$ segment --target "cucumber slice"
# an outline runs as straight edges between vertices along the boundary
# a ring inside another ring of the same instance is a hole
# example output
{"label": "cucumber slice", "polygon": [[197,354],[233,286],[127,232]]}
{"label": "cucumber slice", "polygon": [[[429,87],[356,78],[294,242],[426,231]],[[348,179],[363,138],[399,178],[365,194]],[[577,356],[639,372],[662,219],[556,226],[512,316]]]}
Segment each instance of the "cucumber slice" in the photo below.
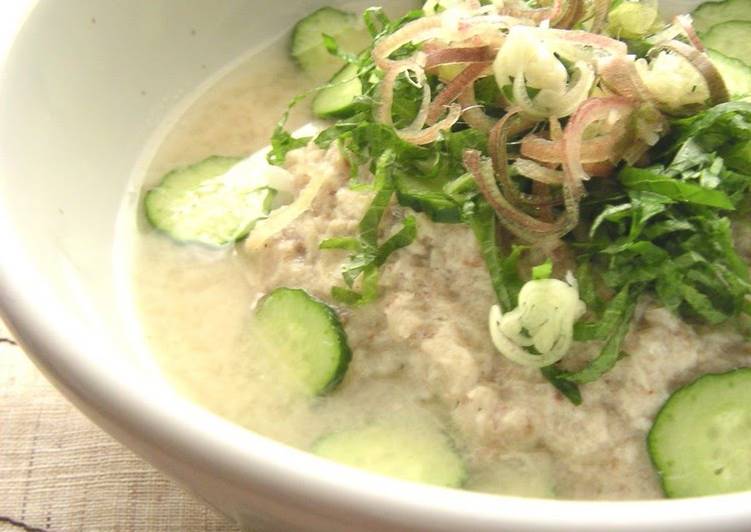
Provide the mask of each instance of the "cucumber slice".
{"label": "cucumber slice", "polygon": [[278,288],[261,300],[255,315],[254,332],[263,344],[271,346],[280,369],[293,385],[299,385],[302,391],[311,396],[324,394],[333,390],[342,380],[351,359],[351,353],[343,327],[335,311],[324,303],[314,298],[302,289]]}
{"label": "cucumber slice", "polygon": [[434,221],[440,223],[461,223],[461,207],[444,192],[444,188],[450,180],[440,178],[426,179],[413,177],[398,171],[394,176],[394,182],[398,201],[401,205],[409,207],[418,212],[424,212]]}
{"label": "cucumber slice", "polygon": [[358,17],[351,13],[330,7],[323,7],[298,22],[293,29],[291,44],[291,53],[293,57],[303,69],[317,79],[324,80],[329,78],[342,67],[343,61],[339,58],[329,53],[323,41],[324,34],[335,38],[340,48],[344,51],[351,53],[358,53],[371,43],[372,39],[367,31],[359,25]]}
{"label": "cucumber slice", "polygon": [[501,495],[508,495],[522,497],[549,498],[556,498],[556,492],[552,459],[541,453],[511,453],[494,460],[493,464],[474,471],[464,488],[470,490]]}
{"label": "cucumber slice", "polygon": [[392,477],[410,481],[449,487],[461,487],[467,476],[465,466],[447,436],[435,427],[427,427],[422,423],[415,424],[397,423],[379,423],[360,428],[334,433],[326,436],[316,442],[312,449],[315,454],[349,466]]}
{"label": "cucumber slice", "polygon": [[737,21],[724,22],[713,26],[701,37],[705,46],[714,50],[728,57],[739,59],[747,65],[751,65],[751,22],[747,21]]}
{"label": "cucumber slice", "polygon": [[657,415],[648,437],[648,449],[653,462],[661,476],[664,491],[668,497],[690,497],[751,490],[751,367],[722,374],[708,374],[673,393]]}
{"label": "cucumber slice", "polygon": [[267,187],[259,186],[259,181],[249,176],[248,180],[238,179],[237,175],[227,172],[242,159],[231,157],[213,156],[193,165],[175,170],[165,175],[159,185],[146,193],[144,200],[146,218],[152,225],[178,241],[201,243],[213,246],[223,246],[244,238],[258,221],[268,215],[274,195],[274,190]]}
{"label": "cucumber slice", "polygon": [[708,49],[707,53],[720,73],[731,97],[743,97],[751,95],[751,68],[743,62],[737,59],[728,57],[715,50]]}
{"label": "cucumber slice", "polygon": [[692,14],[694,27],[697,32],[704,32],[710,29],[714,25],[730,21],[751,21],[751,11],[749,4],[749,0],[726,0],[717,2],[707,2],[702,4],[695,9]]}
{"label": "cucumber slice", "polygon": [[344,117],[352,111],[353,105],[356,98],[362,95],[362,83],[357,75],[358,69],[356,65],[348,64],[332,77],[329,83],[330,86],[323,89],[317,94],[313,102],[313,112],[318,116],[324,118],[333,118]]}

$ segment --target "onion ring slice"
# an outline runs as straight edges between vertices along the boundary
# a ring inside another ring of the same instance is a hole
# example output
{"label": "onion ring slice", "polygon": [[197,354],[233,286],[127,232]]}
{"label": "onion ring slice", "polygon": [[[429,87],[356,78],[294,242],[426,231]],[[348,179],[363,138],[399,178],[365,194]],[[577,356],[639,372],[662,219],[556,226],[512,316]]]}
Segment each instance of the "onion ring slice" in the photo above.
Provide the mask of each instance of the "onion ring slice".
{"label": "onion ring slice", "polygon": [[670,51],[686,59],[692,66],[706,81],[710,96],[710,103],[712,106],[729,101],[729,93],[720,73],[707,55],[693,47],[677,40],[672,40],[660,44],[651,49],[649,53],[650,57],[655,55],[664,50]]}
{"label": "onion ring slice", "polygon": [[589,176],[582,166],[582,139],[587,127],[600,120],[607,119],[614,112],[621,114],[631,114],[636,108],[635,103],[626,98],[618,96],[603,98],[591,98],[584,103],[570,119],[565,129],[562,144],[564,153],[563,168],[568,183],[576,192],[578,198],[583,192],[583,181],[589,180]]}

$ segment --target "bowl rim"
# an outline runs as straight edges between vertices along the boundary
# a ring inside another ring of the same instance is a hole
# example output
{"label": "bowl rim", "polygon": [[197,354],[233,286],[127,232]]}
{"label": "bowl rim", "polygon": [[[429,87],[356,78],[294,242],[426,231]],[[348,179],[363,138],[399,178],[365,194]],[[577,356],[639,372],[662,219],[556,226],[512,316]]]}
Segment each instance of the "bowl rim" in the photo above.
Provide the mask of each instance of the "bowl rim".
{"label": "bowl rim", "polygon": [[[417,484],[360,471],[331,462],[249,431],[169,392],[145,396],[136,376],[98,364],[81,342],[74,343],[58,325],[76,327],[60,317],[63,308],[32,284],[28,271],[18,271],[19,260],[4,261],[0,266],[0,313],[14,333],[19,343],[49,380],[98,425],[121,441],[124,434],[134,435],[153,449],[170,449],[170,454],[194,469],[216,477],[243,490],[254,488],[279,495],[289,501],[305,498],[307,506],[346,509],[348,513],[367,517],[378,507],[394,524],[417,526],[439,526],[439,530],[455,530],[454,526],[465,526],[477,530],[491,530],[502,524],[516,530],[575,530],[579,531],[622,530],[684,530],[731,529],[751,522],[751,492],[688,499],[623,501],[585,501],[525,498],[488,494]],[[40,315],[37,306],[41,303],[46,308],[55,310]],[[0,235],[7,235],[4,221],[0,218]],[[10,256],[17,257],[16,248],[10,248]]]}
{"label": "bowl rim", "polygon": [[[441,530],[470,526],[473,530],[491,530],[503,525],[518,530],[644,530],[671,530],[739,529],[751,523],[751,492],[688,499],[643,501],[584,501],[533,499],[494,495],[415,484],[372,474],[336,464],[246,430],[166,391],[155,396],[142,395],[137,375],[117,372],[98,361],[95,345],[72,340],[70,332],[78,326],[67,318],[63,306],[45,290],[45,280],[38,274],[4,208],[0,210],[0,240],[3,244],[3,259],[0,263],[0,315],[41,371],[96,423],[122,441],[130,433],[153,449],[170,449],[170,455],[185,465],[244,490],[259,489],[290,501],[304,497],[307,509],[319,505],[330,510],[329,518],[345,507],[349,515],[374,518],[374,512],[394,526],[436,526]],[[16,0],[13,12],[0,25],[0,96],[6,79],[4,66],[13,41],[39,0]]]}

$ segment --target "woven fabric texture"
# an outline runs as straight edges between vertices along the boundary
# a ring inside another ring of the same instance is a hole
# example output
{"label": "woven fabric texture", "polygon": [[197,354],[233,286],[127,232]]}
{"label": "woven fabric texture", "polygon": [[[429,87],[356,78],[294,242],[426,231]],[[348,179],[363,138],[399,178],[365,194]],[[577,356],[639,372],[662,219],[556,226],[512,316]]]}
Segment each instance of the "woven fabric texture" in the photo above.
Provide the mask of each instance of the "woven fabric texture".
{"label": "woven fabric texture", "polygon": [[178,531],[191,532],[239,530],[224,518],[189,496],[179,487],[111,438],[82,415],[49,384],[12,340],[6,328],[0,320],[0,532],[30,530],[65,532],[88,531]]}

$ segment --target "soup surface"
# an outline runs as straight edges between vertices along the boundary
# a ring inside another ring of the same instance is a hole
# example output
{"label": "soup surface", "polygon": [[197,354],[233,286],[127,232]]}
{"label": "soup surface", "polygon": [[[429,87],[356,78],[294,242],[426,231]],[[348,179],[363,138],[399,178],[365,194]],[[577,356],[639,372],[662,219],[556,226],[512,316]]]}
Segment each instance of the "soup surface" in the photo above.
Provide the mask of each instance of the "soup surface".
{"label": "soup surface", "polygon": [[[299,192],[314,177],[326,177],[310,208],[258,250],[243,244],[221,249],[179,244],[150,227],[139,211],[139,231],[132,250],[134,300],[143,334],[165,377],[182,394],[215,413],[252,430],[301,449],[310,449],[325,435],[374,423],[400,423],[438,429],[449,435],[467,468],[466,489],[517,495],[582,499],[649,499],[663,496],[644,441],[657,411],[673,390],[703,374],[751,365],[750,345],[731,328],[706,330],[688,324],[647,297],[641,299],[623,347],[629,355],[602,378],[583,387],[583,405],[573,406],[534,369],[518,365],[498,354],[488,334],[488,311],[496,298],[477,242],[467,224],[437,224],[417,213],[417,238],[413,244],[395,252],[382,269],[379,286],[382,296],[368,306],[350,307],[336,304],[330,297],[331,287],[341,283],[341,268],[350,253],[344,250],[319,250],[321,239],[352,235],[372,198],[372,189],[350,185],[348,166],[336,148],[324,150],[313,145],[289,152],[285,165],[294,177],[294,189]],[[175,121],[143,179],[146,190],[172,169],[192,164],[212,155],[245,156],[264,147],[288,100],[313,83],[289,60],[283,41],[222,77]],[[352,360],[343,381],[333,393],[312,399],[287,383],[273,362],[275,346],[253,334],[253,311],[261,297],[281,286],[302,288],[337,309],[352,350]],[[574,368],[592,357],[597,346],[576,342],[562,364]],[[406,215],[405,208],[394,206],[380,228],[385,236],[397,230]],[[290,124],[297,127],[312,120],[303,104],[294,111]]]}

